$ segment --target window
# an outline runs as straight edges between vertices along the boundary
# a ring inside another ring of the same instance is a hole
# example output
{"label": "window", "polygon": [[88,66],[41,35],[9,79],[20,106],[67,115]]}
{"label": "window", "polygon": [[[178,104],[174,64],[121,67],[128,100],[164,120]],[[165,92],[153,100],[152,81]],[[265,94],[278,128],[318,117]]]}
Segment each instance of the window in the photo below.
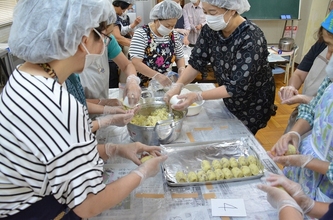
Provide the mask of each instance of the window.
{"label": "window", "polygon": [[14,8],[17,2],[17,0],[0,0],[0,26],[8,25],[8,24],[12,23],[13,15]]}

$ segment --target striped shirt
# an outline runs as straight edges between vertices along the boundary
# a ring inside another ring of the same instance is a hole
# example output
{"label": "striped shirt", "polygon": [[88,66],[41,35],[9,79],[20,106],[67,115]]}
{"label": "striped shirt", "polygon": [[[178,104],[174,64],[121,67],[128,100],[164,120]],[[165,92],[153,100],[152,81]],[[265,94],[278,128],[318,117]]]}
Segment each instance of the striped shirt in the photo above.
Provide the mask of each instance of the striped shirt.
{"label": "striped shirt", "polygon": [[58,83],[53,79],[40,76],[33,76],[24,72],[15,70],[6,85],[1,95],[0,104],[0,218],[12,215],[40,200],[43,196],[52,194],[62,204],[67,204],[69,208],[73,208],[82,203],[89,193],[97,194],[106,187],[102,181],[103,161],[98,155],[96,138],[91,132],[91,122],[86,108],[81,104]]}
{"label": "striped shirt", "polygon": [[[143,59],[145,55],[145,50],[148,45],[148,38],[146,32],[141,27],[137,29],[136,29],[133,37],[131,40],[131,44],[129,49],[130,57],[133,58],[138,58]],[[175,47],[174,52],[177,60],[183,58],[184,56],[182,45],[182,42],[178,33],[178,32],[174,31],[175,43]],[[170,40],[169,36],[160,37],[158,36],[151,30],[152,35],[153,33],[153,38],[156,44],[169,44]]]}
{"label": "striped shirt", "polygon": [[297,120],[301,118],[305,120],[309,123],[312,128],[315,114],[315,108],[317,105],[322,96],[326,89],[331,83],[331,80],[327,77],[326,76],[318,89],[317,95],[312,99],[310,103],[306,104],[303,104],[299,105],[298,110],[298,115],[296,119]]}

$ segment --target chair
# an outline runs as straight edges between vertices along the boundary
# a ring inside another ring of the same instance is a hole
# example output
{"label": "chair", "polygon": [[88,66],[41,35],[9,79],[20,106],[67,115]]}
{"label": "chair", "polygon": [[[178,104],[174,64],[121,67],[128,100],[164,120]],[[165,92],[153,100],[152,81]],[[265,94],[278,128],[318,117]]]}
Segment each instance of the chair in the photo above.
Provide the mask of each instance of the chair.
{"label": "chair", "polygon": [[299,48],[298,46],[295,46],[293,49],[292,53],[289,55],[283,56],[283,55],[281,56],[290,61],[285,65],[279,65],[278,67],[274,67],[273,71],[272,69],[273,74],[280,74],[285,73],[284,82],[284,83],[288,84],[290,76],[294,71],[295,58],[297,57],[297,52]]}

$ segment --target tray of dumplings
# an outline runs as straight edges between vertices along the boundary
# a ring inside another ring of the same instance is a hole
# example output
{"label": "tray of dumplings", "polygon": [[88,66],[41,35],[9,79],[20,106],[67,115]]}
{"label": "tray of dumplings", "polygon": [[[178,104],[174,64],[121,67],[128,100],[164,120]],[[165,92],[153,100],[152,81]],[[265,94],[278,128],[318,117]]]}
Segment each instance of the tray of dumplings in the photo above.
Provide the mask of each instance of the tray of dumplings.
{"label": "tray of dumplings", "polygon": [[262,177],[264,173],[264,167],[256,153],[251,146],[254,144],[252,140],[248,138],[242,138],[238,139],[209,142],[203,142],[193,143],[164,145],[164,152],[168,154],[168,158],[162,165],[164,175],[169,186],[182,186],[229,182],[239,181],[243,181]]}

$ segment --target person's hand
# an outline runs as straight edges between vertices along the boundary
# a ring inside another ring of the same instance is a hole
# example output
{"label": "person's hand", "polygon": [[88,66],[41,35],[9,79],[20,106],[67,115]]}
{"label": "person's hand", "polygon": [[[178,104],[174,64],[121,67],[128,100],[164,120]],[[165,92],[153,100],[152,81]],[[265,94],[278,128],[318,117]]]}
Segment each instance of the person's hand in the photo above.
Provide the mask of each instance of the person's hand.
{"label": "person's hand", "polygon": [[166,75],[159,73],[157,73],[157,75],[156,73],[152,79],[156,79],[154,80],[158,81],[158,83],[164,87],[168,87],[171,86],[172,82]]}
{"label": "person's hand", "polygon": [[173,83],[168,91],[165,93],[164,98],[163,98],[166,103],[169,104],[169,102],[172,96],[175,95],[180,94],[181,91],[184,86],[184,84],[182,83]]}
{"label": "person's hand", "polygon": [[299,103],[300,104],[308,104],[313,98],[313,96],[309,96],[301,94],[297,94],[299,95],[295,95],[289,98],[284,100],[280,103],[285,104],[286,104],[290,105]]}
{"label": "person's hand", "polygon": [[190,44],[190,43],[187,37],[186,36],[183,40],[183,44],[187,46]]}
{"label": "person's hand", "polygon": [[304,193],[302,189],[301,185],[291,180],[284,176],[271,173],[268,173],[266,179],[267,182],[272,186],[282,186],[287,193],[297,202],[303,211],[304,213],[308,213],[314,206],[314,201],[306,195]]}
{"label": "person's hand", "polygon": [[297,150],[301,141],[300,139],[301,137],[298,133],[294,131],[290,131],[282,136],[281,137],[276,144],[272,147],[271,152],[272,155],[277,156],[281,156],[285,154],[287,152],[288,148],[288,144],[290,144],[294,145]]}
{"label": "person's hand", "polygon": [[140,184],[145,180],[150,177],[155,176],[160,170],[160,164],[166,160],[167,159],[167,155],[163,155],[165,156],[160,156],[154,157],[148,160],[139,166],[134,170],[131,172],[134,172],[140,176],[141,177],[141,181]]}
{"label": "person's hand", "polygon": [[96,119],[98,122],[99,128],[103,128],[111,125],[120,126],[124,126],[130,122],[134,115],[133,110],[128,110],[127,113],[123,114],[112,114],[99,117]]}
{"label": "person's hand", "polygon": [[139,85],[140,83],[140,78],[134,75],[127,76],[125,88],[123,94],[123,96],[124,100],[127,95],[128,100],[128,104],[132,107],[133,107],[139,103],[141,96],[141,89]]}
{"label": "person's hand", "polygon": [[267,200],[271,205],[274,208],[278,210],[279,213],[284,207],[289,206],[294,208],[297,210],[304,216],[303,210],[301,208],[293,198],[285,191],[276,187],[274,187],[261,184],[257,186],[259,189],[267,193]]}
{"label": "person's hand", "polygon": [[122,103],[117,99],[100,99],[98,105],[109,106],[122,106]]}
{"label": "person's hand", "polygon": [[136,155],[141,153],[146,152],[155,157],[160,156],[162,156],[160,152],[161,148],[157,146],[150,146],[143,144],[139,142],[133,142],[135,143],[123,144],[115,144],[109,143],[105,144],[105,151],[109,158],[116,156],[120,156],[124,158],[128,159],[134,162],[136,164],[140,166],[141,162]]}
{"label": "person's hand", "polygon": [[126,111],[123,106],[113,106],[115,107],[108,106],[104,106],[103,114],[125,114],[126,112]]}
{"label": "person's hand", "polygon": [[198,32],[199,29],[200,31],[202,27],[202,24],[198,24],[200,25],[196,25],[195,28]]}
{"label": "person's hand", "polygon": [[134,27],[136,27],[140,22],[141,24],[142,18],[139,16],[137,17],[136,18],[133,23],[134,23]]}
{"label": "person's hand", "polygon": [[304,168],[313,158],[313,156],[311,155],[303,155],[297,154],[299,155],[280,156],[273,156],[269,151],[268,155],[272,158],[274,162],[278,163],[284,166],[295,166]]}
{"label": "person's hand", "polygon": [[177,104],[173,104],[171,107],[176,110],[183,110],[187,108],[193,103],[197,101],[202,101],[203,99],[201,93],[203,92],[191,92],[182,95],[178,95],[177,98],[183,100],[183,101]]}
{"label": "person's hand", "polygon": [[298,90],[295,87],[291,86],[284,86],[286,87],[281,87],[278,93],[279,96],[282,102],[298,94]]}

